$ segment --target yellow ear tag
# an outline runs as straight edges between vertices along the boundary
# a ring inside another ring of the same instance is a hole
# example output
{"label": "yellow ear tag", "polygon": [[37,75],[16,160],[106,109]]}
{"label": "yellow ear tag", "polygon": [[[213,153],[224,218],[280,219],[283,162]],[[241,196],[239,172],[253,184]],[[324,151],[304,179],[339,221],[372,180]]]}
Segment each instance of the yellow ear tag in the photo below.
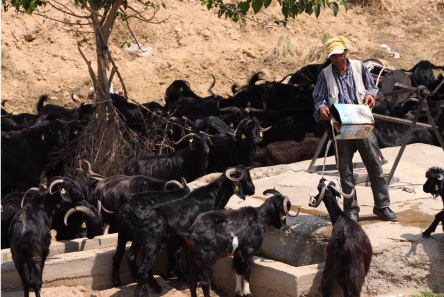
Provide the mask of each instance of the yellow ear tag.
{"label": "yellow ear tag", "polygon": [[315,199],[313,199],[313,203],[316,204],[317,202],[317,200]]}
{"label": "yellow ear tag", "polygon": [[251,102],[248,102],[247,105],[249,108],[251,106]]}
{"label": "yellow ear tag", "polygon": [[183,87],[181,87],[179,91],[182,92],[183,92]]}
{"label": "yellow ear tag", "polygon": [[42,140],[44,140],[44,135],[42,135]]}
{"label": "yellow ear tag", "polygon": [[192,130],[192,127],[190,125],[189,129]]}
{"label": "yellow ear tag", "polygon": [[436,185],[435,188],[436,191],[440,190],[439,189],[438,185]]}
{"label": "yellow ear tag", "polygon": [[260,132],[259,136],[260,134],[260,137],[263,137],[263,132]]}
{"label": "yellow ear tag", "polygon": [[236,186],[234,191],[237,192],[239,192],[239,188],[240,187]]}
{"label": "yellow ear tag", "polygon": [[85,229],[86,228],[86,224],[84,223],[82,223],[81,228]]}
{"label": "yellow ear tag", "polygon": [[242,135],[242,139],[246,139],[246,137],[243,133]]}
{"label": "yellow ear tag", "polygon": [[193,143],[193,139],[189,139],[190,144],[192,141]]}
{"label": "yellow ear tag", "polygon": [[209,137],[206,138],[211,139]]}
{"label": "yellow ear tag", "polygon": [[77,135],[78,134],[78,130],[75,130],[74,134]]}
{"label": "yellow ear tag", "polygon": [[285,221],[286,217],[285,215],[280,219],[283,221]]}
{"label": "yellow ear tag", "polygon": [[64,188],[62,188],[61,193],[61,194],[65,194],[66,192]]}
{"label": "yellow ear tag", "polygon": [[229,127],[233,128],[234,126],[232,122]]}
{"label": "yellow ear tag", "polygon": [[170,130],[170,134],[174,134],[173,130]]}

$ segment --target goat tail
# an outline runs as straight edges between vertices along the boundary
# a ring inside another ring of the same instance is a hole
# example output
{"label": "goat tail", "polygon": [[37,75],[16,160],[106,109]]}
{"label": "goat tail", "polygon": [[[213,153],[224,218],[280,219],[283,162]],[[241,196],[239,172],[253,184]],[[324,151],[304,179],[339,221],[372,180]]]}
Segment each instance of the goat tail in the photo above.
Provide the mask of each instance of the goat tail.
{"label": "goat tail", "polygon": [[49,97],[48,95],[42,95],[39,99],[37,105],[37,111],[39,112],[43,107],[44,103]]}

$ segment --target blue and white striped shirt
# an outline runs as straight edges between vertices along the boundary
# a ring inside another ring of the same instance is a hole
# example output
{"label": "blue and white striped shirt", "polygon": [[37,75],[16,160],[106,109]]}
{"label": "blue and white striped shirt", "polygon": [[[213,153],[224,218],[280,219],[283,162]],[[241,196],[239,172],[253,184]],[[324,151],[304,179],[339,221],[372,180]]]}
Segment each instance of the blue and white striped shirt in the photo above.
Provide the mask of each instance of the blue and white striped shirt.
{"label": "blue and white striped shirt", "polygon": [[[354,82],[352,70],[350,61],[347,58],[347,68],[346,72],[343,76],[332,66],[333,71],[332,72],[337,84],[339,91],[339,103],[348,104],[357,104],[358,101],[356,95],[356,87]],[[313,93],[313,97],[315,105],[314,119],[317,121],[321,121],[320,110],[322,108],[327,107],[328,92],[326,79],[323,71],[321,71],[318,78],[316,86]],[[378,89],[374,84],[372,76],[366,66],[361,62],[362,75],[364,86],[366,90],[365,96],[370,94],[375,98],[377,97]]]}

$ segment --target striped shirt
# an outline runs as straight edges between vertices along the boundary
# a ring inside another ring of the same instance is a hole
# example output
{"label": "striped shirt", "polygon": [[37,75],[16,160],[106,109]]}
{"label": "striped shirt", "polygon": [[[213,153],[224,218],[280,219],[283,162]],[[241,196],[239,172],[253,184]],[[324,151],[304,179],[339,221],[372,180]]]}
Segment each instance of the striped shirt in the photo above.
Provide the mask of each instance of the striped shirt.
{"label": "striped shirt", "polygon": [[[337,84],[339,91],[339,103],[348,104],[357,104],[356,90],[350,61],[347,58],[347,68],[346,72],[343,76],[338,72],[334,66],[332,66],[332,72]],[[319,75],[317,83],[313,93],[313,97],[315,105],[314,119],[317,121],[321,121],[320,110],[322,108],[327,107],[328,93],[326,78],[322,70]],[[374,84],[372,76],[366,66],[361,62],[362,75],[364,86],[366,90],[365,96],[370,94],[375,98],[377,97],[378,89]]]}

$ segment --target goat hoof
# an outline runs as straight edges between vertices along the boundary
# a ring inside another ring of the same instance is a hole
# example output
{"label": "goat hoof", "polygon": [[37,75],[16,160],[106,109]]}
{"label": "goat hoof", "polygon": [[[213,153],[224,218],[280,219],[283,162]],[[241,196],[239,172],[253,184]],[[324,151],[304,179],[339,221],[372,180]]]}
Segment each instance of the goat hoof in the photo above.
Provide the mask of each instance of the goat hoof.
{"label": "goat hoof", "polygon": [[119,287],[123,285],[119,282],[114,282],[113,285],[115,287]]}
{"label": "goat hoof", "polygon": [[431,236],[431,232],[426,231],[422,233],[422,237],[427,238],[429,238]]}
{"label": "goat hoof", "polygon": [[249,293],[245,295],[243,296],[245,297],[252,297],[254,296],[250,293]]}
{"label": "goat hoof", "polygon": [[235,297],[243,297],[242,294],[237,293],[236,292]]}

